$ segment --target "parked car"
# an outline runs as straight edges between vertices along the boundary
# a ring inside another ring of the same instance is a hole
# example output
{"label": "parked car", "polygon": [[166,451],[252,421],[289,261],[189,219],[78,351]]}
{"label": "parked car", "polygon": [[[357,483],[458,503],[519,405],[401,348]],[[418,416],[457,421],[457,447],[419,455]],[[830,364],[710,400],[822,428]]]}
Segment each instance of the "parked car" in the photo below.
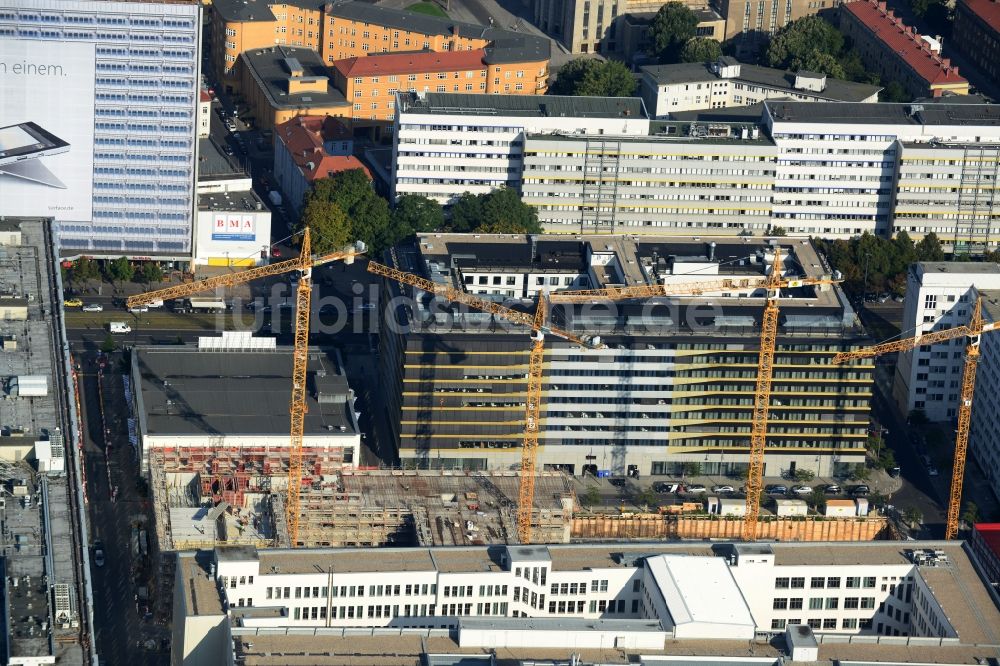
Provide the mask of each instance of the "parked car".
{"label": "parked car", "polygon": [[676,483],[661,482],[655,482],[652,486],[653,491],[659,493],[677,493],[680,487],[680,484]]}
{"label": "parked car", "polygon": [[706,486],[699,484],[693,484],[685,487],[685,492],[691,494],[702,494],[707,492]]}
{"label": "parked car", "polygon": [[928,475],[933,477],[939,475],[939,472],[937,468],[933,466],[929,466],[927,469],[928,473]]}
{"label": "parked car", "polygon": [[621,488],[626,486],[626,479],[621,477],[609,478],[609,483],[613,486]]}
{"label": "parked car", "polygon": [[793,486],[791,489],[791,493],[795,495],[809,495],[814,491],[811,487],[803,485]]}
{"label": "parked car", "polygon": [[142,305],[129,308],[129,312],[134,314],[138,314],[145,313],[149,312],[149,307],[146,305]]}
{"label": "parked car", "polygon": [[64,300],[64,307],[81,307],[83,304],[82,300],[78,298],[71,298]]}
{"label": "parked car", "polygon": [[82,311],[87,312],[95,312],[93,313],[103,312],[104,307],[100,304],[89,304],[82,307]]}
{"label": "parked car", "polygon": [[863,484],[854,486],[850,491],[852,496],[858,497],[862,497],[866,496],[870,493],[870,489],[868,485]]}
{"label": "parked car", "polygon": [[271,256],[275,258],[278,258],[282,256],[281,253],[280,249],[278,247],[274,247],[271,251]]}
{"label": "parked car", "polygon": [[96,566],[101,567],[105,566],[105,553],[103,547],[102,541],[94,541],[94,562]]}
{"label": "parked car", "polygon": [[842,490],[841,486],[834,484],[828,484],[823,489],[824,494],[831,495],[838,495],[842,493]]}
{"label": "parked car", "polygon": [[730,485],[717,485],[712,487],[712,492],[718,494],[730,494],[735,492],[735,488]]}
{"label": "parked car", "polygon": [[768,495],[785,495],[789,492],[787,486],[778,484],[773,484],[766,486],[765,491]]}
{"label": "parked car", "polygon": [[898,478],[901,474],[901,470],[900,466],[894,466],[888,470],[890,477],[894,478]]}

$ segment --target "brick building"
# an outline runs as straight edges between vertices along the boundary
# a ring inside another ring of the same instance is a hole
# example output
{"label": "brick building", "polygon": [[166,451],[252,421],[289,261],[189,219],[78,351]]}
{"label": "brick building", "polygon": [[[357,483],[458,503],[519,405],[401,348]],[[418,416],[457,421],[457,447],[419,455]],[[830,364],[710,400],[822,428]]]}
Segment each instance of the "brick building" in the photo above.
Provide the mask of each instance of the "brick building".
{"label": "brick building", "polygon": [[867,67],[879,73],[884,82],[897,81],[912,97],[939,97],[945,94],[969,94],[969,82],[959,74],[959,68],[941,55],[939,43],[920,34],[905,24],[882,2],[875,0],[858,0],[842,5],[839,13],[841,31],[852,40]]}

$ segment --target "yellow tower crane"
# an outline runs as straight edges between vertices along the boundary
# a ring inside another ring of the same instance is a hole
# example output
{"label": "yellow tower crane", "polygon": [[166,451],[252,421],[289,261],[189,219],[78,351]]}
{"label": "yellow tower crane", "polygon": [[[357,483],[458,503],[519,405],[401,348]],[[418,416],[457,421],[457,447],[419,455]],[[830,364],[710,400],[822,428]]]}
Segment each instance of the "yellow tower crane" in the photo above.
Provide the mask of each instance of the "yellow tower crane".
{"label": "yellow tower crane", "polygon": [[945,534],[946,539],[954,539],[957,535],[962,491],[977,367],[980,354],[979,348],[982,333],[1000,329],[1000,323],[985,323],[982,318],[981,298],[977,298],[969,324],[919,335],[850,352],[839,353],[833,358],[833,363],[843,363],[854,360],[872,358],[888,353],[906,351],[919,347],[963,337],[968,338],[959,404],[954,456]]}
{"label": "yellow tower crane", "polygon": [[760,507],[760,496],[763,484],[764,459],[773,373],[773,364],[776,346],[779,314],[778,300],[781,288],[837,284],[840,280],[805,278],[787,279],[782,276],[781,248],[776,246],[774,261],[771,271],[764,281],[767,301],[762,318],[758,365],[751,426],[751,441],[745,503],[746,515],[743,520],[741,537],[745,541],[756,541]]}
{"label": "yellow tower crane", "polygon": [[[436,283],[421,277],[370,261],[367,269],[373,273],[494,315],[530,328],[532,335],[525,406],[525,416],[517,513],[519,541],[530,544],[532,532],[531,522],[540,421],[544,367],[544,334],[549,333],[566,340],[592,348],[601,346],[562,330],[546,326],[547,298],[555,302],[571,303],[591,301],[597,299],[622,300],[678,295],[696,295],[736,289],[758,288],[766,285],[771,278],[736,278],[662,285],[650,285],[556,292],[548,295],[540,294],[534,315],[511,309],[444,284]],[[802,284],[820,284],[820,281],[787,281],[781,286],[798,286]]]}
{"label": "yellow tower crane", "polygon": [[307,410],[306,397],[309,325],[311,298],[311,269],[340,259],[351,264],[355,257],[364,251],[363,244],[358,243],[353,248],[320,256],[312,256],[309,228],[303,231],[299,257],[272,264],[204,279],[132,296],[127,299],[127,306],[131,308],[155,301],[181,298],[223,287],[229,287],[250,282],[260,278],[302,271],[296,293],[296,301],[292,385],[290,408],[290,446],[287,491],[286,514],[291,548],[297,546],[299,527],[299,511],[302,475],[302,453],[305,415]]}

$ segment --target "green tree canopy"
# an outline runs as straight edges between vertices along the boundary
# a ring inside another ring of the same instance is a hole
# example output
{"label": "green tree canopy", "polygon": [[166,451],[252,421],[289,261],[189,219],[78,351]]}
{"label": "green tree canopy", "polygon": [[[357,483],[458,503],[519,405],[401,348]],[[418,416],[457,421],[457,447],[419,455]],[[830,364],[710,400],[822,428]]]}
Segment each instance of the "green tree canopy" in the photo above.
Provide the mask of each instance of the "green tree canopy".
{"label": "green tree canopy", "polygon": [[468,232],[477,227],[480,223],[482,216],[482,202],[481,198],[468,192],[464,192],[452,205],[450,211],[450,230],[456,232]]}
{"label": "green tree canopy", "polygon": [[107,274],[109,279],[113,282],[121,282],[130,281],[134,275],[134,268],[127,258],[120,257],[107,264]]}
{"label": "green tree canopy", "polygon": [[695,37],[698,21],[697,17],[692,10],[680,2],[669,2],[660,7],[650,25],[650,54],[662,63],[673,63],[678,61],[683,47],[691,38]]}
{"label": "green tree canopy", "polygon": [[720,43],[712,39],[704,37],[695,37],[688,40],[683,47],[680,53],[680,60],[687,63],[702,62],[715,62],[722,54],[722,48]]}
{"label": "green tree canopy", "polygon": [[912,101],[912,97],[898,81],[893,80],[888,83],[879,95],[879,101],[885,103],[903,103]]}
{"label": "green tree canopy", "polygon": [[916,245],[916,253],[918,261],[942,261],[946,258],[939,239],[934,232],[930,232],[921,239]]}
{"label": "green tree canopy", "polygon": [[808,62],[815,58],[811,53],[816,52],[829,55],[835,58],[839,56],[844,46],[844,37],[833,25],[817,15],[810,15],[791,22],[779,30],[768,46],[765,56],[767,62],[771,67],[790,68],[795,61]]}
{"label": "green tree canopy", "polygon": [[[336,173],[331,177],[317,180],[306,195],[303,216],[300,226],[310,226],[310,222],[319,222],[327,216],[332,216],[330,225],[312,227],[315,252],[334,251],[355,240],[364,241],[372,252],[377,252],[398,240],[394,234],[390,224],[390,213],[387,201],[375,192],[366,173],[359,168]],[[342,230],[335,213],[327,207],[320,207],[306,218],[310,205],[320,205],[316,202],[335,204],[346,216],[348,221],[346,238],[336,233]],[[335,235],[331,239],[325,238],[328,229]]]}
{"label": "green tree canopy", "polygon": [[313,199],[306,202],[300,222],[301,227],[310,229],[313,253],[322,254],[338,251],[350,242],[352,238],[352,224],[346,213],[335,203],[318,199]]}
{"label": "green tree canopy", "polygon": [[836,56],[829,53],[819,51],[814,49],[807,52],[801,57],[797,56],[793,58],[789,66],[793,71],[805,70],[826,75],[833,78],[846,79],[846,72]]}
{"label": "green tree canopy", "polygon": [[480,224],[476,230],[486,233],[540,233],[542,229],[538,221],[537,210],[523,202],[515,190],[504,187],[484,195],[482,205],[482,216]]}
{"label": "green tree canopy", "polygon": [[94,279],[98,277],[100,273],[99,267],[96,262],[88,258],[84,257],[74,261],[71,274],[74,280],[85,281]]}
{"label": "green tree canopy", "polygon": [[444,225],[444,215],[442,207],[437,201],[421,195],[411,194],[404,194],[398,198],[391,215],[392,226],[396,235],[405,238],[415,233],[440,230]]}
{"label": "green tree canopy", "polygon": [[602,61],[597,59],[583,57],[572,60],[559,69],[556,80],[549,90],[549,94],[560,95],[625,97],[633,94],[637,85],[636,79],[623,63],[612,60]]}
{"label": "green tree canopy", "polygon": [[163,272],[160,266],[157,262],[150,261],[143,263],[140,272],[140,274],[142,281],[148,284],[162,281],[163,277]]}

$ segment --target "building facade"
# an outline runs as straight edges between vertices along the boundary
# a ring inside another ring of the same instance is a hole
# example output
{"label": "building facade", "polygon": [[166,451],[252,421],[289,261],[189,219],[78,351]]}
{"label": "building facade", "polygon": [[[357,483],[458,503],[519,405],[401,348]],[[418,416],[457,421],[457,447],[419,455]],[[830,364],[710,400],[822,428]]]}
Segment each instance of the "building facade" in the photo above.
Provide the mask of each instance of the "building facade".
{"label": "building facade", "polygon": [[794,20],[834,9],[841,4],[843,0],[760,0],[755,3],[736,0],[713,0],[712,5],[726,22],[725,40],[732,40],[736,56],[742,58],[751,58],[756,56],[763,45],[780,29]]}
{"label": "building facade", "polygon": [[[605,44],[605,55],[619,59],[634,67],[648,62],[655,62],[655,58],[650,53],[652,45],[650,25],[655,16],[655,12],[630,12],[621,16],[613,28],[617,40]],[[695,36],[707,38],[722,42],[724,38],[726,25],[725,20],[709,6],[691,8],[698,20]]]}
{"label": "building facade", "polygon": [[514,85],[514,71],[531,72],[523,83],[537,94],[543,94],[547,87],[550,45],[548,40],[531,35],[492,27],[455,22],[447,19],[350,0],[338,0],[328,3],[275,4],[265,0],[221,0],[213,3],[212,40],[213,63],[217,73],[229,88],[237,85],[238,78],[233,71],[244,52],[280,45],[309,48],[317,52],[325,65],[332,65],[335,61],[381,53],[409,52],[427,50],[438,52],[485,50],[484,61],[490,71],[490,78],[503,81],[500,85]]}
{"label": "building facade", "polygon": [[924,37],[908,26],[879,0],[857,0],[840,5],[839,20],[841,30],[851,41],[868,67],[878,72],[884,81],[897,81],[913,97],[937,97],[947,94],[966,95],[969,91],[969,82],[959,74],[959,69],[940,54],[940,44]]}
{"label": "building facade", "polygon": [[955,3],[951,46],[958,49],[975,64],[976,68],[993,81],[1000,79],[1000,4],[992,0],[960,0]]}
{"label": "building facade", "polygon": [[[1000,399],[997,394],[1000,389],[1000,343],[994,332],[981,337],[980,348],[980,361],[977,368],[969,440],[969,452],[995,494],[1000,494],[1000,433],[994,417],[996,409],[1000,409]],[[1000,293],[990,286],[996,282],[996,277],[985,281],[984,289],[977,289],[977,294],[982,298],[983,316],[987,322],[1000,322]],[[991,537],[996,545],[995,526]],[[993,571],[1000,571],[994,562]],[[993,580],[1000,580],[1000,575]]]}
{"label": "building facade", "polygon": [[447,205],[464,192],[481,193],[503,186],[515,188],[536,209],[546,231],[657,233],[670,228],[696,229],[705,235],[761,234],[776,226],[797,237],[848,238],[868,232],[888,237],[903,229],[917,239],[933,231],[947,246],[976,253],[1000,243],[1000,208],[995,204],[994,183],[1000,172],[1000,113],[993,106],[935,103],[922,105],[765,101],[760,122],[705,121],[651,122],[639,101],[604,98],[525,98],[424,93],[399,98],[393,159],[392,194],[419,193]]}
{"label": "building facade", "polygon": [[[344,629],[449,630],[460,648],[559,650],[586,648],[644,652],[648,655],[681,654],[695,645],[742,643],[746,663],[746,645],[780,636],[793,627],[812,640],[842,644],[853,636],[866,637],[857,643],[899,645],[889,637],[908,638],[931,650],[940,645],[970,645],[993,638],[1000,616],[963,548],[949,542],[912,542],[906,550],[877,543],[736,545],[723,543],[673,545],[647,544],[639,551],[622,547],[626,544],[563,546],[507,546],[468,548],[257,550],[246,546],[179,554],[173,632],[177,663],[202,664],[196,653],[227,642],[217,638],[233,627],[272,635],[293,628],[310,631],[310,639]],[[951,594],[948,587],[961,585],[966,594]],[[773,658],[749,663],[773,663]]]}
{"label": "building facade", "polygon": [[[920,262],[912,265],[907,274],[907,287],[902,329],[912,335],[964,325],[968,322],[976,299],[983,291],[1000,289],[1000,265],[991,263],[965,262]],[[907,414],[919,409],[932,421],[949,421],[956,418],[967,342],[963,337],[950,341],[918,348],[912,351],[899,354],[893,384],[893,396],[900,410]]]}
{"label": "building facade", "polygon": [[184,3],[74,1],[55,3],[35,0],[0,3],[0,42],[34,42],[52,49],[52,58],[61,43],[93,45],[94,91],[92,145],[71,145],[70,154],[91,154],[84,169],[92,169],[92,205],[88,219],[65,219],[55,212],[62,251],[71,256],[77,254],[138,257],[185,261],[191,258],[195,203],[196,121],[199,90],[198,65],[200,61],[201,5]]}
{"label": "building facade", "polygon": [[823,75],[800,71],[796,73],[752,65],[742,64],[733,58],[726,56],[713,63],[688,63],[642,67],[641,93],[651,117],[663,118],[672,113],[696,110],[748,106],[773,98],[793,99],[797,101],[819,101],[877,103],[880,87],[832,79]]}
{"label": "building facade", "polygon": [[[716,298],[562,306],[552,317],[575,335],[600,336],[603,347],[589,350],[548,336],[538,466],[576,474],[681,475],[685,464],[697,464],[705,474],[737,474],[745,470],[763,301],[753,285],[767,270],[771,247],[733,236],[710,243],[658,236],[641,241],[611,236],[480,237],[420,235],[418,264],[429,279],[501,302],[529,308],[539,289],[547,289],[555,300],[560,290],[598,288],[615,285],[658,284],[731,278],[737,282]],[[401,464],[415,468],[502,469],[519,466],[530,338],[518,328],[473,311],[444,318],[432,314],[440,307],[415,294],[412,314],[403,328],[383,321],[381,362],[385,385],[397,388],[388,397],[390,423],[397,438]],[[779,338],[765,475],[777,476],[805,468],[821,476],[844,474],[863,460],[872,381],[871,366],[833,366],[828,361],[836,351],[865,344],[865,335],[839,290],[833,288],[786,301]],[[809,245],[795,244],[784,270],[823,275],[822,261]]]}

